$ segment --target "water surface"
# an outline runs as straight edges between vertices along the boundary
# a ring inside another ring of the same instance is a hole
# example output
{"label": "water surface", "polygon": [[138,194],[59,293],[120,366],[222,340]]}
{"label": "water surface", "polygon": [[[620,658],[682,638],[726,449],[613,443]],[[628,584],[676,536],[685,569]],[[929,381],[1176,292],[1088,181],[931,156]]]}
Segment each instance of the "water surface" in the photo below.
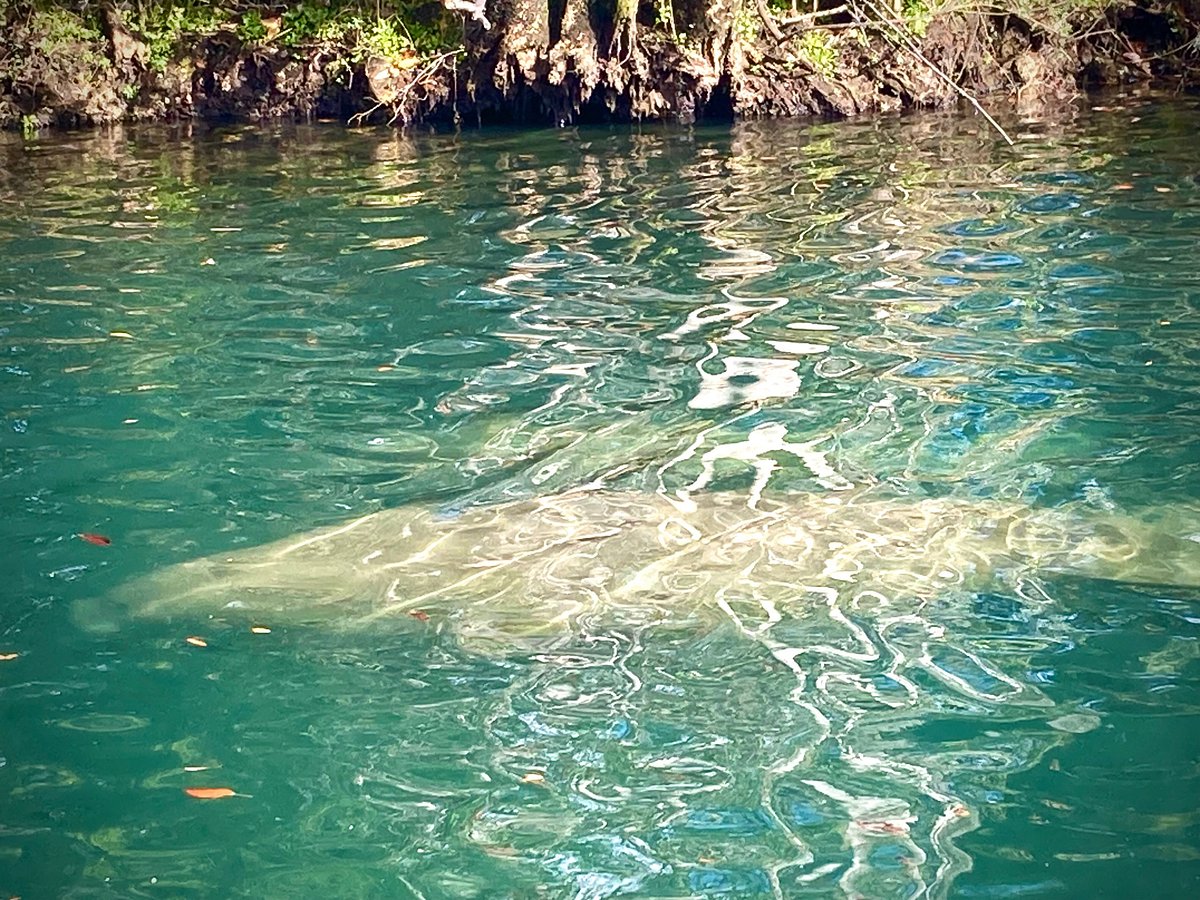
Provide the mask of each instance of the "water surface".
{"label": "water surface", "polygon": [[[555,646],[486,654],[463,642],[455,608],[353,630],[261,621],[266,634],[200,611],[89,632],[71,611],[127,581],[201,555],[243,549],[382,509],[430,503],[452,518],[467,507],[543,497],[591,483],[618,491],[782,497],[952,498],[1135,515],[1200,504],[1200,192],[1195,101],[1130,101],[1012,125],[1018,146],[1008,150],[974,118],[942,115],[841,124],[500,132],[428,137],[314,127],[96,133],[0,144],[1,525],[0,668],[0,890],[25,897],[991,897],[1194,896],[1200,887],[1198,590],[1056,575],[861,598],[851,576],[832,595],[774,590],[753,620],[736,602],[717,623],[570,621]],[[237,797],[195,800],[187,787],[232,787]]]}

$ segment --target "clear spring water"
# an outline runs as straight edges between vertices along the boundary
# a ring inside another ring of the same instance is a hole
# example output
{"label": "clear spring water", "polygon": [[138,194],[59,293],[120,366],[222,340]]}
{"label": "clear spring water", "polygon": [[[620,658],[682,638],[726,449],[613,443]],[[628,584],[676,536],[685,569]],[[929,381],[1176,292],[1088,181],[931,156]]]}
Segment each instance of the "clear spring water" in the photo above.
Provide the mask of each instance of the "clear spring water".
{"label": "clear spring water", "polygon": [[[159,130],[0,141],[0,655],[0,782],[0,893],[33,897],[1192,897],[1200,890],[1200,591],[1053,575],[946,591],[899,626],[848,597],[826,606],[803,593],[771,598],[795,655],[788,667],[733,621],[697,629],[570,624],[554,651],[479,655],[457,640],[454,608],[352,630],[262,622],[265,634],[199,610],[98,634],[79,628],[71,610],[127,580],[194,557],[262,544],[380,509],[430,502],[448,509],[547,495],[593,481],[621,490],[791,496],[845,492],[1089,505],[1098,517],[1200,502],[1200,104],[1130,100],[1048,121],[1009,122],[1020,141],[1008,150],[975,119],[950,115],[844,124],[552,131],[407,138],[329,128],[225,128],[178,136]],[[184,792],[226,786],[239,795],[204,801]]]}

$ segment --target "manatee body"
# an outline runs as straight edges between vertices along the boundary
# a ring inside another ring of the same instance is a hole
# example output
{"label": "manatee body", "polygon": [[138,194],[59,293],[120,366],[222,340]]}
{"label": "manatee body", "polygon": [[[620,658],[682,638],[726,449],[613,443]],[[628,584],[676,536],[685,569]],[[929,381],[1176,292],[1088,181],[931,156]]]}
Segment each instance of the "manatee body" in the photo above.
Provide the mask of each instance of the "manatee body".
{"label": "manatee body", "polygon": [[922,603],[950,591],[1057,571],[1132,582],[1178,585],[1200,585],[1200,535],[1187,532],[1184,520],[1200,521],[1200,517],[1161,513],[1154,522],[1079,505],[1038,511],[1017,503],[954,499],[875,499],[860,493],[765,498],[753,509],[742,495],[710,493],[687,497],[579,489],[535,499],[466,509],[453,514],[426,505],[388,510],[266,545],[189,561],[128,582],[80,614],[82,624],[109,628],[126,616],[191,619],[210,616],[275,622],[333,622],[350,627],[435,610],[485,644],[569,633],[581,623],[715,620],[739,602],[769,610],[828,596],[874,595]]}

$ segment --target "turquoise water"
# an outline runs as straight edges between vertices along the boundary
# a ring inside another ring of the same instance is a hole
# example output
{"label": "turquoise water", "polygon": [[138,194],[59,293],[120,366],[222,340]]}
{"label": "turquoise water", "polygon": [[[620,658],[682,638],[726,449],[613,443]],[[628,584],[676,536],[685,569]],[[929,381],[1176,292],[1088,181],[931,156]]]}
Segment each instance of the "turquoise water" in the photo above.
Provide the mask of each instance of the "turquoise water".
{"label": "turquoise water", "polygon": [[[1083,511],[1098,522],[1200,508],[1200,104],[1130,100],[1048,121],[1009,121],[1019,143],[1008,150],[975,119],[952,115],[841,124],[547,131],[410,137],[318,127],[116,132],[0,142],[0,536],[0,693],[0,892],[25,897],[1194,897],[1200,889],[1200,587],[1065,571],[996,572],[950,585],[917,569],[974,568],[937,544],[883,595],[865,573],[804,572],[795,585],[732,584],[744,597],[689,617],[639,618],[638,609],[531,624],[537,638],[484,652],[469,640],[471,597],[352,627],[279,614],[251,620],[201,605],[141,619],[111,601],[123,584],[197,557],[244,550],[385,509],[432,508],[443,521],[588,485],[618,495],[745,498],[745,504],[846,502],[845,543],[873,533],[903,539],[904,510],[929,499]],[[539,618],[557,588],[530,578],[528,608]],[[238,795],[204,801],[186,792],[226,786]],[[898,510],[871,530],[862,510]],[[101,630],[80,608],[112,612]]]}

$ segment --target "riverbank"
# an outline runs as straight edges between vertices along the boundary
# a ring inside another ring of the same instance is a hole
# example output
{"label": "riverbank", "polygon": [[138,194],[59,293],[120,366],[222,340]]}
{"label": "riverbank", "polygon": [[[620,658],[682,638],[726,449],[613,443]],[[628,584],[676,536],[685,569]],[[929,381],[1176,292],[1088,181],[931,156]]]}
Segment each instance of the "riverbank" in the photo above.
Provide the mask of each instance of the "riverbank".
{"label": "riverbank", "polygon": [[1084,88],[1163,79],[1187,88],[1200,73],[1200,0],[1012,0],[995,4],[954,0],[824,0],[800,7],[792,0],[487,0],[438,0],[391,3],[363,0],[197,3],[160,0],[58,3],[0,0],[0,125],[32,134],[45,127],[77,127],[125,121],[203,119],[335,118],[348,123],[499,122],[531,124],[662,119],[683,120],[815,115],[844,116],[1013,94],[1028,108],[1065,101]]}

